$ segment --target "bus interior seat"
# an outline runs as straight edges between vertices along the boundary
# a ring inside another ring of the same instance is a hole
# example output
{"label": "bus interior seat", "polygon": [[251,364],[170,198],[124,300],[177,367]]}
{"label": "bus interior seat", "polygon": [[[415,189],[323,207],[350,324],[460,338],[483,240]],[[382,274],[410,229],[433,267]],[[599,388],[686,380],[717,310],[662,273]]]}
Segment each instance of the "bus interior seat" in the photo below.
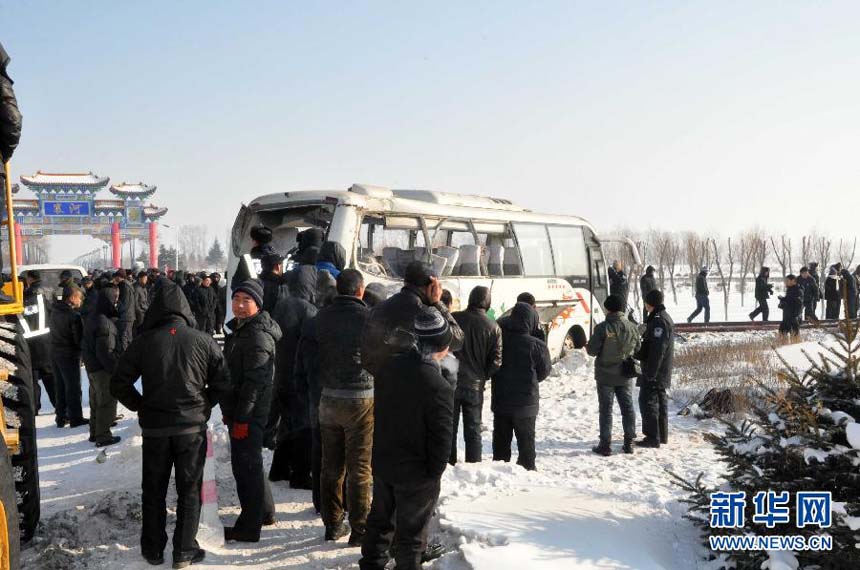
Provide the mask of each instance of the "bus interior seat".
{"label": "bus interior seat", "polygon": [[443,246],[439,246],[434,254],[442,257],[447,260],[444,270],[443,276],[448,276],[453,275],[456,268],[460,266],[460,261],[461,254],[459,249],[455,247]]}
{"label": "bus interior seat", "polygon": [[486,258],[486,263],[489,276],[499,277],[504,275],[503,267],[504,263],[505,247],[498,245],[490,245],[485,248],[487,253]]}
{"label": "bus interior seat", "polygon": [[450,273],[446,273],[448,261],[450,261],[447,258],[440,255],[435,254],[431,254],[431,264],[433,268],[437,275],[442,276],[449,275]]}
{"label": "bus interior seat", "polygon": [[481,250],[480,246],[474,245],[462,245],[459,249],[459,268],[458,275],[465,276],[481,276]]}
{"label": "bus interior seat", "polygon": [[516,248],[505,248],[503,257],[504,261],[503,270],[505,276],[521,276],[523,273],[518,251]]}
{"label": "bus interior seat", "polygon": [[384,265],[391,275],[401,275],[400,269],[401,249],[397,247],[383,247],[383,257]]}

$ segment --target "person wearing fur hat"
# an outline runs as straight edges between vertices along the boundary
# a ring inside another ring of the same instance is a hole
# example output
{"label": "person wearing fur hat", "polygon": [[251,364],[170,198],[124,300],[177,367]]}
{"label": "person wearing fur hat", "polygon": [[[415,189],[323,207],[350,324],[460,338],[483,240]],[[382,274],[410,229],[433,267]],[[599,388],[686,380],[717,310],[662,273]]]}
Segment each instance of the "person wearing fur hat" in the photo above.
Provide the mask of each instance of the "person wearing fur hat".
{"label": "person wearing fur hat", "polygon": [[[598,392],[600,437],[599,444],[591,450],[595,453],[605,456],[611,455],[612,425],[612,413],[613,401],[617,398],[621,410],[624,435],[623,452],[632,454],[636,428],[636,417],[632,397],[633,376],[625,370],[626,364],[639,349],[641,343],[637,326],[624,316],[624,308],[622,299],[610,294],[604,303],[607,315],[605,320],[597,325],[586,347],[587,353],[595,358],[595,376]],[[652,289],[645,297],[649,299]]]}
{"label": "person wearing fur hat", "polygon": [[655,290],[650,292],[644,301],[648,314],[645,323],[646,327],[640,348],[635,357],[642,364],[642,372],[636,383],[640,388],[639,403],[644,439],[636,442],[639,446],[649,448],[659,448],[661,444],[668,444],[668,405],[667,390],[671,384],[674,354],[674,322],[665,310],[663,291]]}
{"label": "person wearing fur hat", "polygon": [[399,570],[420,570],[427,541],[428,528],[439,496],[441,478],[449,457],[453,428],[453,387],[442,377],[440,361],[447,355],[453,336],[447,318],[434,307],[419,307],[408,330],[400,330],[403,335],[412,339],[411,350],[396,354],[381,362],[374,377],[374,424],[372,457],[373,493],[359,565],[361,570],[384,570],[392,554]]}

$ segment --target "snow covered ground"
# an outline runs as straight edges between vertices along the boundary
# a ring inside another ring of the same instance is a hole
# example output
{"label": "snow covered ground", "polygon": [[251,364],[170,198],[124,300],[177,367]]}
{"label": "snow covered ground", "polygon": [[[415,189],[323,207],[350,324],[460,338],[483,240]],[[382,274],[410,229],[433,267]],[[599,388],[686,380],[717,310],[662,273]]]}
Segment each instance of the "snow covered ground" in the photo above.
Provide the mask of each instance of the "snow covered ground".
{"label": "snow covered ground", "polygon": [[[494,463],[491,459],[491,431],[484,431],[484,462],[479,464],[460,464],[445,471],[439,508],[432,529],[433,538],[449,546],[448,554],[426,567],[439,570],[570,569],[711,569],[695,528],[682,517],[686,508],[677,501],[684,494],[671,484],[667,470],[691,479],[704,471],[706,481],[713,481],[723,469],[702,433],[719,429],[716,421],[679,416],[675,412],[683,405],[683,389],[670,405],[670,443],[659,450],[639,450],[631,456],[618,453],[605,459],[590,452],[597,439],[598,411],[591,362],[581,351],[556,366],[554,375],[542,384],[541,409],[537,424],[538,472],[527,472],[514,464]],[[47,401],[38,420],[43,514],[38,538],[24,555],[25,568],[55,569],[150,568],[139,555],[140,434],[134,414],[122,409],[125,416],[115,431],[124,441],[108,450],[106,462],[96,462],[98,452],[87,440],[87,428],[56,429]],[[295,491],[280,483],[272,485],[277,508],[277,525],[265,528],[259,545],[203,543],[209,554],[201,569],[219,569],[227,567],[329,569],[357,568],[359,550],[323,542],[323,528],[310,503],[310,491]],[[227,435],[217,416],[213,421],[220,520],[229,525],[238,513],[238,502],[230,468]],[[800,370],[806,366],[800,348],[815,350],[817,345],[813,342],[781,349]],[[616,406],[614,429],[616,450],[620,452],[621,422]],[[690,343],[717,341],[709,335],[688,335]],[[488,400],[483,419],[489,428],[493,422]],[[172,533],[173,512],[168,519],[168,532]],[[821,337],[805,332],[810,341]],[[171,490],[168,505],[176,499]]]}

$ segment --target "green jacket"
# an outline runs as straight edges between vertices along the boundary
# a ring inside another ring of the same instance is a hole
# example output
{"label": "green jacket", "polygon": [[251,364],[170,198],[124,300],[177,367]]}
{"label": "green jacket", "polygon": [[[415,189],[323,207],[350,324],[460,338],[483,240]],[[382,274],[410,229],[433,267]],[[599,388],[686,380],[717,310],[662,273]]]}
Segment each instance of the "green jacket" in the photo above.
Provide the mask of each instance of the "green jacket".
{"label": "green jacket", "polygon": [[623,386],[633,379],[622,376],[622,362],[631,356],[639,350],[641,341],[637,327],[621,313],[612,313],[607,316],[606,320],[596,326],[586,348],[588,354],[595,357],[595,377],[598,384],[610,386]]}

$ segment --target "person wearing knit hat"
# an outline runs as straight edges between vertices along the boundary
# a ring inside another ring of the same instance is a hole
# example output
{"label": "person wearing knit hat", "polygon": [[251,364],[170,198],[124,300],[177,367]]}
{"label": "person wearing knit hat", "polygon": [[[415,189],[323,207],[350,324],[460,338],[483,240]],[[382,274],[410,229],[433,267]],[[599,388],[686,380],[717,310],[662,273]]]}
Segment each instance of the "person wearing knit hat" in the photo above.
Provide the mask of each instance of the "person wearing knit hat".
{"label": "person wearing knit hat", "polygon": [[414,350],[397,354],[383,362],[374,375],[373,496],[361,553],[360,568],[384,569],[393,554],[397,568],[420,569],[427,541],[427,532],[439,495],[441,478],[447,465],[453,433],[453,388],[442,376],[439,363],[448,350],[452,335],[448,321],[435,307],[426,307],[416,311],[412,328],[420,353]]}
{"label": "person wearing knit hat", "polygon": [[243,293],[250,297],[255,303],[260,310],[263,306],[263,288],[259,281],[255,279],[250,279],[242,282],[233,288],[231,298],[235,298],[238,293]]}
{"label": "person wearing knit hat", "polygon": [[[607,314],[606,319],[595,327],[586,347],[587,353],[595,358],[594,368],[599,406],[599,444],[592,448],[593,452],[603,456],[611,456],[613,402],[617,399],[621,411],[624,436],[623,453],[632,454],[636,430],[636,417],[632,394],[634,371],[630,369],[629,362],[640,346],[640,337],[637,326],[624,316],[624,300],[615,295],[609,295],[604,303]],[[653,296],[654,289],[645,296]]]}
{"label": "person wearing knit hat", "polygon": [[664,304],[664,296],[661,290],[654,290],[644,299],[648,314],[645,331],[643,335],[641,348],[635,357],[641,361],[642,372],[637,381],[639,388],[639,405],[644,439],[636,442],[639,446],[647,448],[657,448],[668,443],[668,403],[667,390],[670,386],[673,367],[674,349],[674,322],[666,311]]}

